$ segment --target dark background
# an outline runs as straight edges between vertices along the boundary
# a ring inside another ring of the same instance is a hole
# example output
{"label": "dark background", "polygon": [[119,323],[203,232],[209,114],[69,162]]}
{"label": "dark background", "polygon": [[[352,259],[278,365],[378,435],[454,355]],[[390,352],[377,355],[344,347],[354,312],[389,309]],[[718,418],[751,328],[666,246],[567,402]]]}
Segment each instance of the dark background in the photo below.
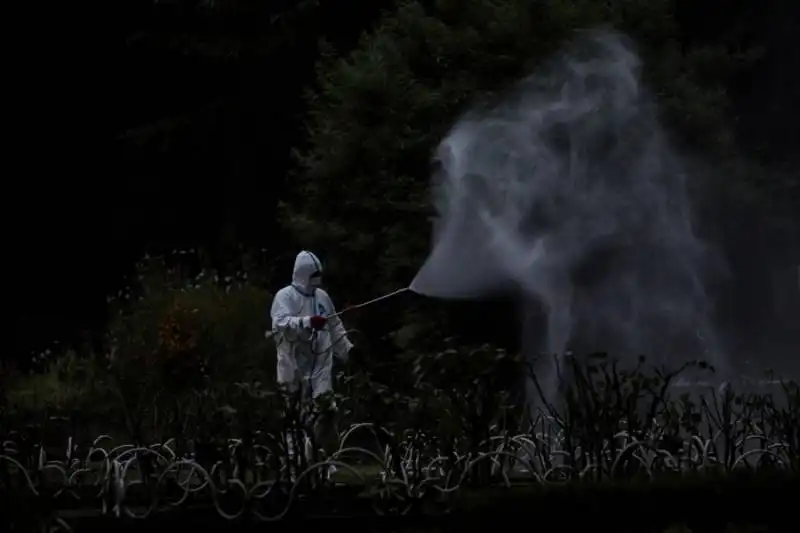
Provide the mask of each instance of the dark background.
{"label": "dark background", "polygon": [[[7,183],[20,182],[16,193],[8,186],[6,201],[11,238],[7,241],[14,349],[3,356],[22,358],[57,339],[69,343],[100,333],[106,317],[105,296],[117,290],[139,256],[184,247],[204,247],[220,268],[234,268],[241,248],[254,249],[283,265],[283,275],[296,250],[277,230],[275,208],[287,179],[296,179],[291,150],[303,143],[303,91],[313,79],[321,36],[345,53],[393,2],[380,0],[321,1],[319,6],[303,7],[300,2],[239,0],[217,3],[215,10],[202,7],[209,3],[187,0],[125,0],[88,19],[89,8],[48,15],[48,23],[35,26],[45,49],[20,73],[21,100],[36,100],[13,110],[22,115],[15,143],[20,170]],[[790,0],[729,2],[722,0],[677,0],[677,12],[685,42],[719,43],[726,46],[763,45],[765,53],[755,65],[729,83],[742,149],[776,175],[796,177],[800,143],[798,132],[800,3]],[[722,320],[749,332],[737,346],[742,353],[784,344],[782,354],[791,349],[800,318],[797,295],[785,288],[796,277],[799,252],[796,226],[776,227],[763,216],[771,206],[743,206],[724,223],[736,226],[726,248],[738,288],[736,306],[723,303]],[[90,23],[102,15],[108,24]]]}

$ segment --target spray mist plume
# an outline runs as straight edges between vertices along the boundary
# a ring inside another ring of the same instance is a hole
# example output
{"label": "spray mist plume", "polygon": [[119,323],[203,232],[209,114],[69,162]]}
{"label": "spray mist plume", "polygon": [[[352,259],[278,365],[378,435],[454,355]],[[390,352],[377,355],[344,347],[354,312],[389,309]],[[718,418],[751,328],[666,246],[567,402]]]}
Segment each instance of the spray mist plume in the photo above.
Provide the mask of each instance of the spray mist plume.
{"label": "spray mist plume", "polygon": [[[657,108],[639,80],[640,61],[625,37],[611,32],[590,32],[583,34],[563,52],[491,104],[472,109],[459,120],[439,146],[435,156],[434,194],[437,213],[432,252],[410,287],[416,292],[440,298],[478,298],[512,286],[529,316],[546,315],[546,325],[522,321],[525,354],[563,354],[570,350],[604,350],[621,357],[643,354],[656,363],[675,363],[675,357],[703,358],[723,370],[710,319],[710,303],[703,286],[710,249],[694,234],[687,188],[687,167],[669,144],[657,118]],[[545,381],[554,381],[554,368],[542,368]]]}

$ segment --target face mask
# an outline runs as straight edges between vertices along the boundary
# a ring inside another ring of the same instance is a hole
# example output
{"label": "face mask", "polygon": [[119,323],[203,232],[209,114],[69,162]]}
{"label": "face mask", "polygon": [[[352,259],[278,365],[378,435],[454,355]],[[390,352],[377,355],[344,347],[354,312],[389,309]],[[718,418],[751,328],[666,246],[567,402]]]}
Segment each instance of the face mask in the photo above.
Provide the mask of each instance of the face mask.
{"label": "face mask", "polygon": [[322,282],[321,276],[312,276],[309,281],[309,286],[312,288],[318,288],[321,286]]}

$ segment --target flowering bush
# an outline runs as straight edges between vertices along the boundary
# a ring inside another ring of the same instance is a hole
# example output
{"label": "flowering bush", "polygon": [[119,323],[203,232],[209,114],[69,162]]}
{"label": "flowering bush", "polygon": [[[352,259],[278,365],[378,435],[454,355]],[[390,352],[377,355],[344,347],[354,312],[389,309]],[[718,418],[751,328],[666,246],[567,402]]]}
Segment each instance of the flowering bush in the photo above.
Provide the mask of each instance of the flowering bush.
{"label": "flowering bush", "polygon": [[[245,271],[226,279],[202,267],[191,273],[184,267],[171,264],[170,258],[148,258],[138,263],[134,282],[110,301],[115,311],[108,329],[109,367],[127,414],[129,426],[141,426],[145,417],[152,420],[153,412],[179,411],[184,400],[228,387],[239,381],[259,379],[267,383],[274,381],[274,352],[263,334],[269,326],[268,306],[272,297],[268,292],[249,281]],[[186,265],[186,259],[181,257],[181,264]]]}

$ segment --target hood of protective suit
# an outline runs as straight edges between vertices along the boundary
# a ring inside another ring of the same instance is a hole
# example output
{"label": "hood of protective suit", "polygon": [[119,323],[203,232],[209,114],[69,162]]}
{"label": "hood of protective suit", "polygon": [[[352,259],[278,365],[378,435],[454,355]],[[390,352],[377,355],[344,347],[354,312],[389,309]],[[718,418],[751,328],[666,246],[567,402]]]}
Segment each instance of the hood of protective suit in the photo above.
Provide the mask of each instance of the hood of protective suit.
{"label": "hood of protective suit", "polygon": [[314,253],[307,251],[301,251],[296,257],[293,270],[292,285],[301,292],[309,296],[315,287],[312,287],[310,280],[312,276],[317,273],[322,274],[322,266],[320,261]]}

